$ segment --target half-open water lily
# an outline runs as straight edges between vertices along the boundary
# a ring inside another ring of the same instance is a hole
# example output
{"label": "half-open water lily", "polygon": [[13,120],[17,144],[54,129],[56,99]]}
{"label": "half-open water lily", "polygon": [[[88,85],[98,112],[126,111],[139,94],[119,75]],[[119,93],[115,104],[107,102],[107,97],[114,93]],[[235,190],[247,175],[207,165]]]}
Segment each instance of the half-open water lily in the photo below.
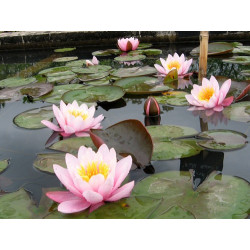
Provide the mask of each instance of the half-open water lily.
{"label": "half-open water lily", "polygon": [[218,82],[214,76],[211,76],[210,80],[203,78],[201,87],[200,85],[194,84],[190,95],[185,96],[187,100],[190,104],[195,106],[193,109],[193,107],[189,110],[193,110],[195,109],[199,110],[212,109],[215,111],[222,111],[224,107],[229,106],[233,101],[233,96],[226,98],[226,96],[230,88],[231,84],[231,79],[227,80],[223,84],[220,89]]}
{"label": "half-open water lily", "polygon": [[100,122],[104,119],[104,115],[100,115],[94,119],[95,106],[89,107],[85,104],[81,104],[80,107],[76,101],[71,104],[66,105],[61,99],[60,105],[60,109],[55,105],[53,105],[53,110],[54,114],[59,126],[58,126],[51,122],[46,120],[41,121],[44,125],[53,130],[58,132],[62,135],[66,137],[74,134],[79,137],[84,136],[89,136],[90,129],[100,129],[101,127]]}
{"label": "half-open water lily", "polygon": [[98,59],[94,56],[93,57],[91,61],[90,60],[86,60],[86,66],[88,67],[89,66],[98,65],[99,63]]}
{"label": "half-open water lily", "polygon": [[161,66],[157,64],[154,65],[156,69],[160,74],[162,76],[166,76],[171,70],[176,69],[178,73],[178,77],[181,78],[182,78],[188,75],[190,75],[193,73],[187,73],[191,64],[192,64],[192,59],[188,60],[185,60],[185,57],[183,53],[179,58],[179,56],[176,52],[173,57],[170,53],[165,61],[163,58],[160,58],[160,59],[162,66]]}
{"label": "half-open water lily", "polygon": [[130,38],[126,38],[118,39],[118,46],[120,49],[121,50],[126,52],[127,51],[136,50],[138,48],[139,44],[139,40],[137,38],[131,37]]}
{"label": "half-open water lily", "polygon": [[64,168],[56,164],[53,165],[54,171],[56,175],[68,191],[58,191],[48,192],[46,195],[54,201],[60,203],[57,210],[63,213],[73,213],[82,211],[90,207],[90,212],[98,208],[103,205],[105,201],[111,202],[116,201],[129,196],[134,186],[134,180],[122,186],[121,185],[128,174],[132,165],[132,157],[128,156],[117,162],[116,152],[112,147],[109,151],[108,146],[104,144],[100,146],[96,154],[91,148],[87,148],[83,146],[80,147],[78,153],[78,158],[70,154],[66,154],[65,161],[66,159],[67,169]]}

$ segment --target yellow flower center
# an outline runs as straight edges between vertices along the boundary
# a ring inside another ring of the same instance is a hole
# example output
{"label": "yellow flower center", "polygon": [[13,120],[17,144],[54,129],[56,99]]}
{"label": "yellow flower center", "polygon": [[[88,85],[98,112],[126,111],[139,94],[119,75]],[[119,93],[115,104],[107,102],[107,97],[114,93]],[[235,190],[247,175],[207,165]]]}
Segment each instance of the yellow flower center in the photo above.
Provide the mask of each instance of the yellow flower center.
{"label": "yellow flower center", "polygon": [[204,88],[200,91],[198,95],[198,99],[202,101],[209,101],[210,99],[213,95],[215,91],[213,87],[207,87],[205,88]]}
{"label": "yellow flower center", "polygon": [[88,114],[86,113],[81,112],[83,111],[73,110],[68,112],[75,117],[79,117],[78,116],[82,117],[83,120],[86,120],[88,118]]}
{"label": "yellow flower center", "polygon": [[109,173],[109,167],[106,163],[102,162],[98,165],[97,162],[92,161],[94,162],[89,162],[86,167],[85,167],[81,165],[81,168],[78,169],[78,173],[84,181],[89,182],[90,178],[95,175],[100,174],[102,174],[104,177],[106,179]]}
{"label": "yellow flower center", "polygon": [[172,61],[168,63],[167,66],[169,70],[174,69],[172,68],[176,68],[178,71],[181,66],[179,62],[177,61]]}

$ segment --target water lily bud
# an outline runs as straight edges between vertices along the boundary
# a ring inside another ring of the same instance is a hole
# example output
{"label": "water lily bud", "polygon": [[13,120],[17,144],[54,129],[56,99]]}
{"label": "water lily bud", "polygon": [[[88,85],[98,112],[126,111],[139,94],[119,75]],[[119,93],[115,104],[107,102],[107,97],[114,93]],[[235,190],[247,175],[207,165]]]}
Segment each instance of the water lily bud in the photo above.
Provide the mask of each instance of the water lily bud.
{"label": "water lily bud", "polygon": [[160,107],[158,103],[154,97],[148,97],[144,104],[144,111],[146,116],[156,116],[160,115],[161,109],[160,111]]}

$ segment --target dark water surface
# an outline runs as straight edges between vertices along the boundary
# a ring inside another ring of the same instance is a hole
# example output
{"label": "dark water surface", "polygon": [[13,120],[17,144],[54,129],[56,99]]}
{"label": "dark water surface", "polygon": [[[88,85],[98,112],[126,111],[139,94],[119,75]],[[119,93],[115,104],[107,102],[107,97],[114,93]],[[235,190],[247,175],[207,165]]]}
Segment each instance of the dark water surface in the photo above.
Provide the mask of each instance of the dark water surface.
{"label": "dark water surface", "polygon": [[[55,175],[42,172],[32,167],[38,153],[55,152],[45,148],[45,144],[52,133],[51,129],[46,128],[35,130],[28,130],[17,127],[13,122],[13,118],[20,113],[30,109],[51,105],[43,102],[28,103],[22,100],[15,102],[7,102],[1,104],[0,113],[0,160],[5,159],[10,159],[10,165],[0,176],[0,191],[12,192],[17,190],[22,187],[31,192],[34,200],[39,201],[41,194],[41,188],[46,187],[55,187],[60,185],[60,183]],[[151,173],[172,170],[188,170],[189,166],[196,165],[198,178],[203,179],[213,170],[220,171],[224,174],[241,177],[250,182],[249,143],[243,148],[238,150],[226,152],[213,152],[203,151],[202,154],[186,159],[152,162],[153,168],[137,169],[130,172],[130,179],[139,180]],[[27,68],[55,54],[52,49],[48,50],[41,50],[14,52],[0,52],[0,80],[12,76],[25,73]],[[128,119],[137,119],[144,123],[145,117],[143,113],[143,107],[146,97],[134,98],[125,96],[126,105],[123,107],[111,109],[107,111],[99,105],[94,116],[102,114],[106,117],[102,124],[104,129],[120,121]],[[192,127],[200,132],[200,121],[199,116],[194,116],[191,111],[187,111],[187,107],[173,107],[161,105],[162,114],[160,124],[178,125]],[[218,75],[223,75],[234,78],[242,78],[239,74],[241,66],[231,64],[216,66],[218,59],[210,59],[210,63],[208,66],[208,75],[214,72]],[[245,133],[249,138],[250,134],[249,126],[247,123],[225,120],[217,121],[217,125],[208,122],[208,129],[229,129]],[[183,53],[188,57],[191,49],[197,46],[197,44],[183,45],[166,45],[162,44],[153,46],[163,50],[161,57],[165,58],[168,53],[174,54],[174,52]],[[66,56],[75,55],[82,59],[87,59],[92,58],[91,51],[100,50],[100,48],[89,47],[87,48],[80,48],[67,54]],[[98,57],[100,61],[105,60],[105,57]],[[192,68],[197,70],[197,63]],[[50,68],[47,64],[44,68]]]}

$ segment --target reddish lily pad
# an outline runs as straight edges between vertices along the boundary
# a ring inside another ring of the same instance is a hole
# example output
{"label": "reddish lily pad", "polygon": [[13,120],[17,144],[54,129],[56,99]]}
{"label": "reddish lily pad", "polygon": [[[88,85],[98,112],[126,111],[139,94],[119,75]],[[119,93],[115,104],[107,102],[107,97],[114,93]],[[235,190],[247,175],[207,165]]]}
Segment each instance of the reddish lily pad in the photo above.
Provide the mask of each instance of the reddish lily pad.
{"label": "reddish lily pad", "polygon": [[132,192],[132,196],[144,196],[156,199],[163,199],[159,207],[151,214],[150,218],[172,218],[170,217],[176,218],[172,212],[169,211],[174,208],[178,207],[177,211],[181,212],[180,217],[188,212],[189,212],[189,219],[192,215],[198,219],[219,219],[246,218],[248,215],[250,200],[250,190],[249,183],[240,178],[224,175],[220,178],[218,178],[214,175],[210,175],[207,180],[202,183],[195,192],[192,188],[192,179],[189,173],[174,171],[168,171],[152,175],[137,183]]}
{"label": "reddish lily pad", "polygon": [[94,145],[98,148],[104,143],[108,145],[109,148],[114,147],[117,153],[124,157],[131,154],[134,164],[138,167],[143,167],[149,164],[150,162],[153,150],[153,146],[151,137],[144,126],[139,120],[126,120],[113,125],[109,127],[105,130],[91,130],[90,136],[93,141]]}
{"label": "reddish lily pad", "polygon": [[126,68],[122,68],[115,70],[114,69],[111,73],[112,76],[123,78],[128,77],[145,76],[148,75],[152,75],[156,73],[157,72],[155,68],[153,67],[148,66],[144,66],[142,67],[138,67]]}
{"label": "reddish lily pad", "polygon": [[205,131],[199,134],[198,136],[209,139],[210,140],[203,140],[198,142],[199,145],[207,149],[223,151],[226,150],[232,150],[239,149],[245,146],[247,142],[246,140],[247,136],[245,134],[237,132],[238,131],[228,130],[218,129],[216,130],[211,130]]}

